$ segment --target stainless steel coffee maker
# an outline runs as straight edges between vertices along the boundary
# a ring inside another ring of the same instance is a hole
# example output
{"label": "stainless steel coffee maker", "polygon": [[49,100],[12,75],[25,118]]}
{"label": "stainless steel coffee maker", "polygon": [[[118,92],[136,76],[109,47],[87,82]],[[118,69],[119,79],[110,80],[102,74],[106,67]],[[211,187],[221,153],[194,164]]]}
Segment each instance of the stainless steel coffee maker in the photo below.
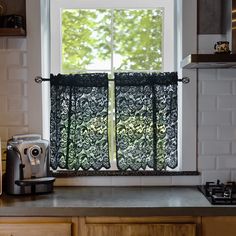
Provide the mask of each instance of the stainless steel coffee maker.
{"label": "stainless steel coffee maker", "polygon": [[55,178],[50,176],[49,165],[49,141],[41,139],[41,136],[36,134],[28,134],[26,135],[16,135],[12,137],[12,139],[8,140],[7,146],[6,165],[6,172],[5,185],[6,193],[11,194],[28,194],[47,193],[53,191],[53,183],[55,180]]}

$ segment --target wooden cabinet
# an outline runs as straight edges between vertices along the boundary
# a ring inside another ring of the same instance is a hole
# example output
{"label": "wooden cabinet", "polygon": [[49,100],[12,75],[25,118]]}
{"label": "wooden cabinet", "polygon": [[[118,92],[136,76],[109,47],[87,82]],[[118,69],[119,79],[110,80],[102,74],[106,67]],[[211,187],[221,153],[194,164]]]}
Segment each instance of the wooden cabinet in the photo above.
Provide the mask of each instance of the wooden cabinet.
{"label": "wooden cabinet", "polygon": [[21,223],[17,224],[0,224],[0,236],[4,235],[19,236],[25,236],[27,232],[27,235],[40,236],[44,235],[51,236],[71,236],[71,225],[66,223],[57,224],[43,223],[34,223],[30,224],[24,223]]}
{"label": "wooden cabinet", "polygon": [[166,218],[162,217],[156,218],[149,217],[145,218],[117,218],[99,218],[87,217],[85,218],[79,218],[79,236],[141,236],[195,236],[197,231],[196,228],[196,221],[192,218],[180,218],[176,217],[174,218],[170,217]]}
{"label": "wooden cabinet", "polygon": [[165,217],[0,217],[0,236],[81,236],[223,236],[221,235],[230,236],[236,236],[236,217],[221,216],[221,217],[214,216],[210,217],[172,216],[167,216]]}
{"label": "wooden cabinet", "polygon": [[78,236],[196,236],[199,219],[195,217],[69,217],[65,218],[59,217],[0,217],[0,236]]}
{"label": "wooden cabinet", "polygon": [[235,236],[236,234],[236,217],[224,216],[220,217],[215,216],[213,217],[202,217],[202,235],[200,236]]}
{"label": "wooden cabinet", "polygon": [[224,25],[224,20],[225,16],[224,15],[224,11],[226,11],[226,6],[225,8],[226,3],[221,0],[198,0],[198,34],[221,34],[225,33]]}
{"label": "wooden cabinet", "polygon": [[90,225],[87,227],[87,231],[86,236],[141,236],[154,236],[152,235],[159,236],[195,236],[196,234],[196,226],[193,224],[117,224],[113,225],[109,224],[103,224],[99,225]]}
{"label": "wooden cabinet", "polygon": [[0,236],[26,236],[24,235],[31,236],[71,236],[75,235],[72,232],[73,227],[72,222],[70,219],[52,218],[29,218],[21,217],[19,218],[1,218],[0,221]]}

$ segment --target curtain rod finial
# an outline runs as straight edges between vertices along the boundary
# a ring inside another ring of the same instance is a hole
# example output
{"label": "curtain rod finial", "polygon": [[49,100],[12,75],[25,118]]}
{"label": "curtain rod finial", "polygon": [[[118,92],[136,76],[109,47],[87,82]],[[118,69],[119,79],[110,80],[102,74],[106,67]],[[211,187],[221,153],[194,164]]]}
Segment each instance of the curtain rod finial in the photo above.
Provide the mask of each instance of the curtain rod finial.
{"label": "curtain rod finial", "polygon": [[35,82],[38,83],[42,83],[42,77],[38,76],[35,77]]}
{"label": "curtain rod finial", "polygon": [[186,84],[190,82],[190,78],[186,77],[182,77],[184,78],[177,80],[179,81],[185,84]]}

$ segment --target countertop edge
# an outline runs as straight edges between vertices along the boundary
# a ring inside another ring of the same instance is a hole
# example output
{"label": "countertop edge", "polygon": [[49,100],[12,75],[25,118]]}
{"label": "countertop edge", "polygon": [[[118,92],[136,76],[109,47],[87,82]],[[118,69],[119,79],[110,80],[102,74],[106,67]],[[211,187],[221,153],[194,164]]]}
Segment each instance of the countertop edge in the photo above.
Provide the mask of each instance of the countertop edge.
{"label": "countertop edge", "polygon": [[48,217],[79,217],[83,216],[92,217],[108,217],[106,216],[115,217],[132,217],[167,216],[236,216],[236,206],[232,207],[219,207],[215,208],[209,207],[164,207],[142,208],[113,208],[115,207],[107,208],[103,208],[93,207],[89,208],[75,207],[54,207],[50,208],[46,207],[28,208],[16,208],[6,207],[0,208],[0,217]]}

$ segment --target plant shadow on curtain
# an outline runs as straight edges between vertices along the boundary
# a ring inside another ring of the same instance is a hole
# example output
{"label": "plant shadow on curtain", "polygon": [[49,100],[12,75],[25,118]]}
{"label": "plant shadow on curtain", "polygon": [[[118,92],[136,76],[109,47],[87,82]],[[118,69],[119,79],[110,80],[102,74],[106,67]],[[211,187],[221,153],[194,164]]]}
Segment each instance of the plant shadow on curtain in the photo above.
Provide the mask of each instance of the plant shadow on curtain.
{"label": "plant shadow on curtain", "polygon": [[78,170],[80,169],[87,170],[91,168],[95,170],[99,170],[103,167],[107,169],[110,165],[108,147],[108,137],[107,133],[108,117],[108,78],[107,74],[99,73],[92,73],[94,74],[58,75],[50,75],[51,91],[51,104],[50,127],[50,143],[51,149],[50,162],[51,166],[54,170],[60,168],[70,170]]}
{"label": "plant shadow on curtain", "polygon": [[[173,169],[178,165],[177,150],[177,89],[178,77],[176,72],[170,73],[115,73],[115,118],[116,155],[117,169],[120,173],[125,171],[133,172],[143,170],[166,171],[168,167]],[[108,131],[108,75],[104,73],[92,73],[90,74],[64,75],[51,75],[51,110],[50,125],[51,153],[50,162],[52,169],[56,170],[61,169],[72,170],[76,171],[81,170],[97,171],[103,169],[109,169],[111,165],[109,158]]]}

